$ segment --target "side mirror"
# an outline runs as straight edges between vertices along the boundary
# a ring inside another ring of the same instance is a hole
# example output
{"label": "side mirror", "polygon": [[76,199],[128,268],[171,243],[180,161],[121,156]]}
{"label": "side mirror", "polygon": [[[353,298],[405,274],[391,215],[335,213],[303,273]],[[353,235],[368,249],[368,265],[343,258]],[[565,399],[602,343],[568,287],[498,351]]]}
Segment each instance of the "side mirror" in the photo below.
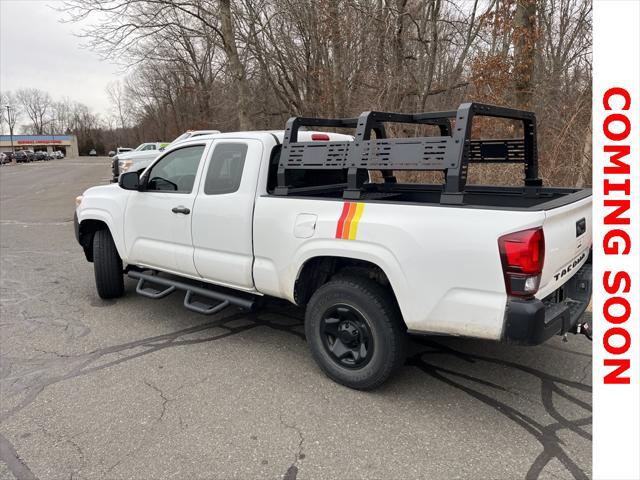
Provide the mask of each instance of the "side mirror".
{"label": "side mirror", "polygon": [[138,172],[126,172],[121,174],[119,178],[118,183],[120,187],[126,190],[139,190],[139,176]]}

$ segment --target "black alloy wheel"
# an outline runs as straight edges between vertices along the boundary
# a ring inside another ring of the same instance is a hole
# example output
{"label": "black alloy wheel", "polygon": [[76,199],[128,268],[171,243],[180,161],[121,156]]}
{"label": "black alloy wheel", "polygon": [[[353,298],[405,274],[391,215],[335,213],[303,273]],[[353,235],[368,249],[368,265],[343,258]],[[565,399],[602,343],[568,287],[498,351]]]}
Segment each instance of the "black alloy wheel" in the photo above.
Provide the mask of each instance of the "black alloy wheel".
{"label": "black alloy wheel", "polygon": [[374,342],[371,328],[362,314],[352,306],[345,304],[338,304],[328,309],[321,318],[320,328],[323,344],[328,354],[337,364],[347,368],[362,368],[371,360],[374,350]]}

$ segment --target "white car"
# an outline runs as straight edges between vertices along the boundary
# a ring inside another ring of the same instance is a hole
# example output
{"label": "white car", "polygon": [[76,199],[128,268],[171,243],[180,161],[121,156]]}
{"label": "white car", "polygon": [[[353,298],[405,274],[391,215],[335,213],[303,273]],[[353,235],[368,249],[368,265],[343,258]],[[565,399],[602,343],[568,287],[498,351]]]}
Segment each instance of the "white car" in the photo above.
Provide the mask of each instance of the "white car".
{"label": "white car", "polygon": [[121,173],[129,171],[137,171],[141,172],[169,145],[193,136],[196,136],[221,132],[218,130],[202,130],[200,131],[188,131],[178,137],[172,143],[158,142],[149,142],[139,145],[134,151],[122,154],[117,153],[112,162],[112,182],[116,183]]}
{"label": "white car", "polygon": [[[329,378],[355,389],[375,389],[405,362],[407,334],[452,335],[529,345],[540,343],[557,334],[591,332],[582,317],[591,297],[591,189],[543,187],[537,173],[535,119],[532,113],[477,104],[463,104],[457,111],[408,115],[365,112],[358,120],[291,118],[285,131],[239,132],[192,137],[171,145],[140,176],[136,170],[122,175],[118,184],[90,188],[76,200],[75,232],[88,260],[94,263],[97,291],[101,298],[116,298],[124,294],[123,273],[138,281],[137,293],[159,299],[180,289],[185,292],[184,306],[198,313],[213,314],[232,304],[246,309],[257,308],[261,297],[278,297],[305,308],[305,335],[314,358]],[[465,185],[468,162],[524,163],[524,186],[513,187]],[[478,115],[512,118],[523,122],[524,138],[503,140],[471,140],[471,121]],[[384,122],[439,125],[439,136],[385,139]],[[438,170],[444,173],[445,184],[402,184],[395,179],[394,170]],[[356,136],[299,130],[303,126],[356,128]],[[380,182],[366,172],[381,170]],[[449,117],[457,118],[454,131]]]}

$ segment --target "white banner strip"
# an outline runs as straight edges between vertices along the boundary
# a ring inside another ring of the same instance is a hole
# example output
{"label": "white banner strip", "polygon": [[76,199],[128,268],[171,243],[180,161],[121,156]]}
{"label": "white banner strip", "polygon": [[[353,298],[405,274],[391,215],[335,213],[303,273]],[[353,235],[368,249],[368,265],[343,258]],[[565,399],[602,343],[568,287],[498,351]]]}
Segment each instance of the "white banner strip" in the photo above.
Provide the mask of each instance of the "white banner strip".
{"label": "white banner strip", "polygon": [[640,194],[640,0],[594,0],[593,127],[593,189],[594,193],[593,240],[593,396],[594,410],[593,433],[593,473],[596,480],[640,480]]}

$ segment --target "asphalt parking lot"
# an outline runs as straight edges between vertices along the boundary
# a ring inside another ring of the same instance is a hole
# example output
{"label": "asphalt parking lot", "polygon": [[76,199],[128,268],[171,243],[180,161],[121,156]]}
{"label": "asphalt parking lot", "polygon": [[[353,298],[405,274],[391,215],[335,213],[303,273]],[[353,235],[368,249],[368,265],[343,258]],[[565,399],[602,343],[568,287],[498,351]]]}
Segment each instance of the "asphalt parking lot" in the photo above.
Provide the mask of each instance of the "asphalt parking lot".
{"label": "asphalt parking lot", "polygon": [[73,236],[74,198],[89,186],[109,181],[109,159],[85,158],[0,167],[1,318],[0,323],[0,478],[38,479],[164,479],[296,479],[440,479],[591,478],[591,344],[585,337],[555,338],[540,347],[514,347],[496,343],[439,337],[415,338],[407,364],[396,377],[376,392],[354,392],[327,379],[314,364],[305,344],[300,310],[276,303],[252,315],[232,308],[210,318],[186,311],[178,295],[155,301],[135,295],[135,284],[129,279],[125,298],[104,302],[95,293],[92,264],[87,263]]}

